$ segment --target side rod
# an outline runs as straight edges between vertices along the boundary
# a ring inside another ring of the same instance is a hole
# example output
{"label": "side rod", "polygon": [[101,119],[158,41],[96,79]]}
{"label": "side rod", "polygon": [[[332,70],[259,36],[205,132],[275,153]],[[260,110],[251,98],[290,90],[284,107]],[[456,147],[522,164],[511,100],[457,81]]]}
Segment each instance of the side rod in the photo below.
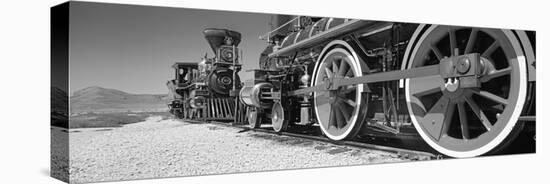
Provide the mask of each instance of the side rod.
{"label": "side rod", "polygon": [[440,65],[431,65],[429,66],[421,67],[404,70],[398,70],[394,71],[384,72],[369,74],[359,77],[351,78],[336,78],[332,79],[332,83],[325,82],[321,84],[314,86],[291,91],[287,94],[290,96],[301,95],[317,91],[325,90],[336,89],[341,86],[346,86],[360,84],[377,83],[375,82],[391,81],[409,78],[416,78],[429,76],[436,75],[440,74]]}

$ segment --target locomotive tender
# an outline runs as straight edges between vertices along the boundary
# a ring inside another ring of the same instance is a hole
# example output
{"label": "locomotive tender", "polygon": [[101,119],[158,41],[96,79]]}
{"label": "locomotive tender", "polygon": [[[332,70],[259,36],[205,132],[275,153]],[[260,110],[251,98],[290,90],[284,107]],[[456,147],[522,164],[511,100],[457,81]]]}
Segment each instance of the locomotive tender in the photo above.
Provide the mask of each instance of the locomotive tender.
{"label": "locomotive tender", "polygon": [[240,57],[238,46],[241,40],[241,34],[235,31],[224,29],[209,28],[204,30],[205,37],[216,56],[212,58],[205,57],[199,62],[177,62],[172,67],[175,72],[175,79],[168,81],[166,85],[169,89],[169,95],[172,99],[168,105],[170,112],[180,119],[211,121],[244,121],[245,113],[245,108],[237,99],[236,94],[241,89],[241,84],[238,72],[241,70]]}
{"label": "locomotive tender", "polygon": [[405,127],[413,127],[425,142],[440,153],[453,157],[471,157],[494,153],[505,147],[527,127],[535,127],[535,31],[438,25],[375,21],[349,19],[278,15],[271,18],[272,31],[262,36],[269,44],[260,57],[260,68],[253,71],[255,80],[246,82],[239,95],[242,102],[248,106],[247,119],[251,127],[256,128],[264,124],[271,124],[275,131],[284,131],[293,126],[318,126],[326,137],[336,141],[354,138],[358,133],[377,132],[399,135]]}

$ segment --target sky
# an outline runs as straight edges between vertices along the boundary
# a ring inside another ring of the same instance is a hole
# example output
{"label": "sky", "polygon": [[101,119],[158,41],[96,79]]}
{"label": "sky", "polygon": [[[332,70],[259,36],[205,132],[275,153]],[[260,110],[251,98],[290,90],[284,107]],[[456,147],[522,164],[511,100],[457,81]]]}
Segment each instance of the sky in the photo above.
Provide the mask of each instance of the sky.
{"label": "sky", "polygon": [[226,28],[240,32],[243,37],[239,46],[243,52],[243,71],[239,73],[242,81],[253,76],[251,72],[246,73],[245,70],[258,68],[258,59],[261,52],[268,44],[263,40],[258,40],[259,36],[269,31],[270,14],[265,14],[176,8],[77,2],[72,2],[70,14],[69,49],[70,86],[69,93],[91,86],[97,86],[116,89],[131,93],[142,94],[167,94],[166,81],[174,78],[171,66],[174,62],[198,62],[207,52],[209,57],[214,57],[213,52],[206,41],[202,32],[206,28]]}

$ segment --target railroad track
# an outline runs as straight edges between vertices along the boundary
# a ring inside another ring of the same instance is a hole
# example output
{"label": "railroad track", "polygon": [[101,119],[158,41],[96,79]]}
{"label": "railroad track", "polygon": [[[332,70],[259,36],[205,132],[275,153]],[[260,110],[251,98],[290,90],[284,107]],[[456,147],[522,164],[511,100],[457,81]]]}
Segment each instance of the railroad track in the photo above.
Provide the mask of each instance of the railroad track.
{"label": "railroad track", "polygon": [[[278,135],[282,135],[286,136],[312,140],[329,143],[337,145],[342,145],[355,147],[360,148],[376,150],[394,153],[402,157],[408,158],[414,160],[428,160],[441,159],[445,157],[443,155],[427,151],[410,149],[403,146],[390,146],[392,145],[396,145],[395,142],[399,139],[391,139],[383,138],[385,143],[381,143],[381,141],[374,141],[370,139],[364,137],[360,137],[356,139],[352,140],[344,141],[334,141],[329,139],[324,136],[318,131],[312,130],[314,129],[310,127],[308,128],[304,126],[300,128],[285,132],[276,132],[269,127],[265,127],[253,129],[245,125],[237,125],[229,123],[220,122],[214,121],[207,122],[194,120],[182,120],[190,123],[207,123],[219,125],[229,127],[234,127],[241,128],[243,132],[250,131],[266,133]],[[416,146],[408,144],[409,147],[414,147]],[[408,141],[411,142],[416,142],[414,141]]]}

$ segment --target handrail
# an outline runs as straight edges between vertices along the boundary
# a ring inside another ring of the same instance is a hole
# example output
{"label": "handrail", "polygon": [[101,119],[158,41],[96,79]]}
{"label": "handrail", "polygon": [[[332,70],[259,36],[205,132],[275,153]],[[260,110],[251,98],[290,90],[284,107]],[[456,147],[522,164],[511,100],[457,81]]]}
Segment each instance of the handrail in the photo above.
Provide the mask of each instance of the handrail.
{"label": "handrail", "polygon": [[369,25],[376,23],[375,21],[366,21],[358,19],[353,19],[351,20],[324,31],[320,33],[286,47],[284,47],[269,54],[268,57],[274,57],[286,54],[296,49],[306,47],[311,45],[316,44],[325,40],[328,38],[343,34],[347,32],[350,32],[356,29]]}
{"label": "handrail", "polygon": [[269,40],[272,33],[275,32],[291,23],[292,22],[293,22],[298,19],[298,21],[301,16],[298,16],[293,19],[289,21],[284,24],[283,24],[275,29],[269,32],[259,36],[259,39],[262,40],[266,40],[265,36],[266,37],[267,35],[267,39],[268,43],[270,40]]}

